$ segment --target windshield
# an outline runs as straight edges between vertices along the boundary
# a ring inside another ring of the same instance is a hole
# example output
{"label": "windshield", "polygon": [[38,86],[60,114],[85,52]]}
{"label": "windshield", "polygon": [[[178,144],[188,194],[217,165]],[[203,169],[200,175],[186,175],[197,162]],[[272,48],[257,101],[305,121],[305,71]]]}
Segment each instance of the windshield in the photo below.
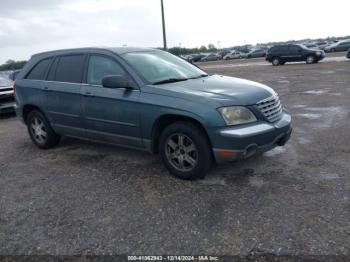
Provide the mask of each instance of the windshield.
{"label": "windshield", "polygon": [[197,78],[208,75],[206,73],[193,65],[169,53],[162,51],[153,50],[151,51],[136,52],[126,53],[121,56],[137,71],[142,75],[145,80],[152,84],[159,84],[169,82],[183,81],[192,78]]}
{"label": "windshield", "polygon": [[11,86],[11,82],[8,80],[4,78],[1,78],[0,76],[0,86]]}

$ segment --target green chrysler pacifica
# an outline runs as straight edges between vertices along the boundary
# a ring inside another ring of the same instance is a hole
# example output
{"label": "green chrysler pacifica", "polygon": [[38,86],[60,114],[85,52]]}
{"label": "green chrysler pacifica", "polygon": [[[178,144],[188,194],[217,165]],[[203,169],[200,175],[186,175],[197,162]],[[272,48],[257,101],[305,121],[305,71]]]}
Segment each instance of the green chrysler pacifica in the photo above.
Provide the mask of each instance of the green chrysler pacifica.
{"label": "green chrysler pacifica", "polygon": [[126,48],[82,48],[47,52],[34,55],[19,74],[15,83],[16,112],[27,126],[30,137],[39,148],[46,149],[58,145],[61,136],[68,136],[125,146],[158,154],[166,167],[173,175],[185,179],[203,178],[214,162],[232,161],[249,157],[258,152],[263,152],[278,146],[283,146],[289,139],[292,131],[290,114],[283,107],[276,92],[263,84],[236,78],[218,75],[209,75],[195,66],[175,56],[161,50],[124,47]]}

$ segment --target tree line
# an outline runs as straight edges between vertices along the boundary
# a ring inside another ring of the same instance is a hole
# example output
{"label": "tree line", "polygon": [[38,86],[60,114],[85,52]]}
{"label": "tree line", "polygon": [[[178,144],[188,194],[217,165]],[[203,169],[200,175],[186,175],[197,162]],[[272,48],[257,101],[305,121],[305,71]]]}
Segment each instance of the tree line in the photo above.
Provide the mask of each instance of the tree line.
{"label": "tree line", "polygon": [[27,62],[27,61],[24,60],[20,61],[10,60],[12,59],[9,60],[4,63],[5,64],[0,65],[0,71],[4,71],[13,70],[22,69]]}

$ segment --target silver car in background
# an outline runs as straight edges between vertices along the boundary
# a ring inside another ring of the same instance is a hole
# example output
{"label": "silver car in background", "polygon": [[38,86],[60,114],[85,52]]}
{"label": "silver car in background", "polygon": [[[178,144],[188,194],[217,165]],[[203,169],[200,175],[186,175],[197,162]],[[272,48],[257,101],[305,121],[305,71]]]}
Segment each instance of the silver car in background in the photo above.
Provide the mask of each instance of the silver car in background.
{"label": "silver car in background", "polygon": [[13,81],[10,80],[4,77],[0,76],[0,114],[14,112],[15,106],[14,92],[13,85]]}
{"label": "silver car in background", "polygon": [[237,59],[246,58],[247,56],[248,55],[239,51],[234,50],[232,51],[223,57],[224,60]]}

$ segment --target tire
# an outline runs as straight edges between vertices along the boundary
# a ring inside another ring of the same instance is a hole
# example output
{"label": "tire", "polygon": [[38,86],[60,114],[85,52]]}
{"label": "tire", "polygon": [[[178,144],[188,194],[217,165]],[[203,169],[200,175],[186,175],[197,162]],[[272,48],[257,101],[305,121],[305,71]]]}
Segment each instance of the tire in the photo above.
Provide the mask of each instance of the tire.
{"label": "tire", "polygon": [[315,59],[316,60],[314,56],[310,55],[306,57],[306,62],[307,64],[311,64],[315,63]]}
{"label": "tire", "polygon": [[189,122],[179,121],[181,122],[175,122],[164,129],[160,136],[159,143],[159,152],[162,161],[171,174],[179,178],[187,180],[191,180],[204,178],[211,166],[213,159],[212,160],[211,147],[207,138],[201,129],[194,124]]}
{"label": "tire", "polygon": [[281,62],[279,58],[278,57],[274,57],[272,60],[272,64],[273,66],[277,66],[281,64]]}
{"label": "tire", "polygon": [[42,149],[47,149],[51,148],[55,146],[59,143],[60,139],[60,136],[55,133],[51,126],[46,118],[43,113],[37,110],[36,110],[29,112],[27,119],[26,118],[27,127],[30,137],[34,144],[38,147]]}

